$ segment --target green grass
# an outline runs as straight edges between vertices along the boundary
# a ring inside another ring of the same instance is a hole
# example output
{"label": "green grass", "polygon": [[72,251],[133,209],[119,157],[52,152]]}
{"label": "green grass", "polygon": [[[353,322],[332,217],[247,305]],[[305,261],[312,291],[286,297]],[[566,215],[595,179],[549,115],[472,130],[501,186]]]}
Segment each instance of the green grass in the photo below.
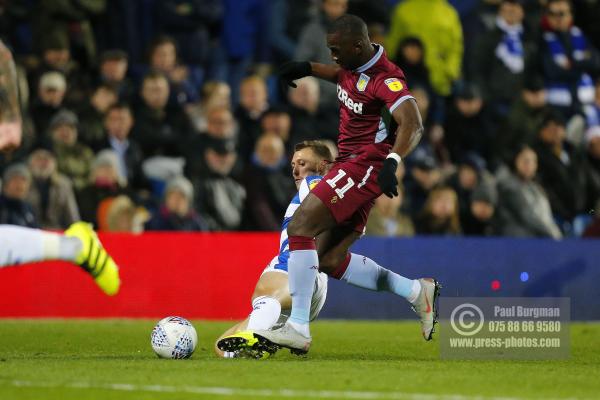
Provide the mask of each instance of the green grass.
{"label": "green grass", "polygon": [[[457,400],[500,397],[521,398],[598,398],[600,391],[600,324],[573,324],[571,328],[572,346],[570,359],[562,361],[455,361],[439,360],[438,342],[428,343],[421,340],[417,323],[324,321],[312,325],[314,343],[308,358],[297,358],[282,350],[273,358],[263,361],[218,359],[213,355],[212,344],[215,338],[231,324],[194,321],[199,337],[199,345],[191,360],[163,360],[156,357],[150,348],[149,337],[155,321],[141,320],[0,320],[0,399],[104,399],[259,398],[263,396],[297,398],[352,398],[449,399],[451,395],[462,395]],[[206,388],[219,388],[221,395]],[[434,396],[415,396],[411,394],[429,394]],[[295,391],[282,393],[283,388]]]}

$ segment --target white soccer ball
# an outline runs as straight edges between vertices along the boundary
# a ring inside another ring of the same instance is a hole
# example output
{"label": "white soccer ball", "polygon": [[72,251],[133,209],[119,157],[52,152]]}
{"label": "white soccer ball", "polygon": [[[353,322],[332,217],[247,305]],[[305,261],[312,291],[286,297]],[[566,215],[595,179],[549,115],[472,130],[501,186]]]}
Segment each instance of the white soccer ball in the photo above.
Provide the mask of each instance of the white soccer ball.
{"label": "white soccer ball", "polygon": [[197,344],[197,334],[195,329],[189,321],[181,317],[171,316],[160,320],[154,328],[151,335],[151,344],[154,351],[160,358],[182,359],[189,358],[194,351]]}

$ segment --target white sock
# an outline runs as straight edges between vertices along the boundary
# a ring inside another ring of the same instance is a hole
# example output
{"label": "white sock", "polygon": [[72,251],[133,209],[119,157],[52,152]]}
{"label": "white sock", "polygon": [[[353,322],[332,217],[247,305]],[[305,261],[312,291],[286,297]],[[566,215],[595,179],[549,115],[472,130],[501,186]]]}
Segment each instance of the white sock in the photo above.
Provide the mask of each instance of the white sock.
{"label": "white sock", "polygon": [[291,314],[288,320],[293,327],[299,332],[305,336],[310,337],[309,323],[311,303],[319,264],[317,251],[313,249],[297,250],[290,251],[290,255],[288,261],[289,288],[292,299],[292,309]]}
{"label": "white sock", "polygon": [[259,330],[267,330],[274,326],[281,314],[281,305],[279,301],[272,297],[268,296],[259,296],[252,301],[253,310],[250,314],[247,329],[252,331]]}
{"label": "white sock", "polygon": [[82,244],[79,239],[58,234],[30,228],[8,225],[0,225],[0,262],[0,267],[19,264],[26,263],[50,260],[61,260],[73,262],[81,250]]}
{"label": "white sock", "polygon": [[411,303],[415,301],[420,291],[421,286],[418,280],[414,280],[408,279],[379,265],[367,257],[352,253],[348,266],[341,279],[342,280],[352,285],[363,288],[376,291],[387,291],[398,295],[405,298]]}

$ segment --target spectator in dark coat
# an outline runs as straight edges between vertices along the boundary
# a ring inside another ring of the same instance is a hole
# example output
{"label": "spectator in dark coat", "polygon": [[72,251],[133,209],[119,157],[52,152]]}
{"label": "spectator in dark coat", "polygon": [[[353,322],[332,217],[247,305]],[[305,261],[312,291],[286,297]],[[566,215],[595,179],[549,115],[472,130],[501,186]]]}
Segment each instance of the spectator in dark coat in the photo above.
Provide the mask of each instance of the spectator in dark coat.
{"label": "spectator in dark coat", "polygon": [[[338,128],[335,123],[327,125],[328,117],[319,112],[319,88],[318,81],[312,77],[306,77],[296,81],[297,88],[289,91],[288,96],[289,102],[291,106],[290,113],[292,120],[291,133],[291,137],[287,144],[287,154],[293,154],[293,144],[308,140],[322,139],[337,140]],[[338,125],[340,121],[336,121]]]}
{"label": "spectator in dark coat", "polygon": [[254,148],[256,141],[261,133],[260,121],[262,116],[269,107],[267,87],[264,79],[258,76],[251,76],[244,79],[240,86],[240,103],[238,107],[235,111],[235,117],[238,123],[239,139],[239,153],[245,162],[249,160]]}
{"label": "spectator in dark coat", "polygon": [[417,149],[408,166],[408,173],[405,179],[406,208],[411,216],[416,216],[422,210],[431,190],[437,186],[441,182],[442,178],[441,172],[435,161],[432,157]]}
{"label": "spectator in dark coat", "polygon": [[539,180],[549,199],[553,214],[564,222],[569,222],[579,213],[583,211],[586,201],[586,167],[581,152],[565,140],[566,133],[564,120],[561,115],[555,112],[547,112],[538,132],[538,139],[534,145],[539,164],[538,172]]}
{"label": "spectator in dark coat", "polygon": [[431,104],[430,122],[434,125],[443,123],[444,103],[443,98],[436,94],[429,79],[430,73],[424,61],[425,53],[423,42],[417,37],[411,36],[402,40],[399,45],[395,62],[402,70],[404,73],[408,84],[411,89],[419,88],[424,89]]}
{"label": "spectator in dark coat", "polygon": [[265,112],[262,117],[260,123],[261,132],[266,134],[266,132],[275,134],[282,139],[288,149],[288,146],[293,144],[291,139],[292,119],[288,108],[281,106],[274,106]]}
{"label": "spectator in dark coat", "polygon": [[492,152],[491,145],[493,142],[493,134],[495,131],[486,125],[486,120],[484,115],[483,106],[484,106],[481,92],[478,87],[470,83],[464,83],[459,86],[453,105],[448,109],[444,139],[453,161],[459,161],[464,151],[473,151],[488,161],[490,160]]}
{"label": "spectator in dark coat", "polygon": [[50,143],[50,139],[47,134],[49,124],[54,115],[60,110],[63,104],[66,91],[66,80],[63,74],[59,72],[51,71],[42,75],[39,81],[37,97],[31,104],[31,113],[34,124],[38,142],[48,144]]}
{"label": "spectator in dark coat", "polygon": [[70,178],[73,184],[75,191],[81,190],[87,183],[89,177],[90,165],[94,157],[93,151],[88,147],[78,141],[78,118],[73,112],[66,110],[60,110],[53,118],[50,123],[49,132],[52,138],[52,147],[56,155],[58,170],[62,173]]}
{"label": "spectator in dark coat", "polygon": [[31,205],[27,201],[27,199],[31,184],[31,175],[25,164],[14,164],[5,170],[3,177],[2,193],[0,195],[0,224],[8,224],[29,227],[38,227],[37,221]]}
{"label": "spectator in dark coat", "polygon": [[41,76],[47,72],[52,71],[59,72],[65,76],[68,84],[65,100],[68,106],[75,106],[88,97],[91,87],[91,76],[90,72],[91,66],[83,68],[75,61],[71,57],[71,53],[68,42],[53,41],[44,47],[41,56],[41,64],[31,71],[28,77],[29,81],[31,87],[36,87]]}
{"label": "spectator in dark coat", "polygon": [[207,168],[193,183],[196,190],[196,208],[207,223],[210,230],[217,231],[226,231],[237,230],[241,228],[246,194],[244,187],[234,180],[230,175],[236,160],[235,143],[227,139],[213,139],[207,142],[207,146],[203,153],[203,157]]}
{"label": "spectator in dark coat", "polygon": [[134,90],[133,84],[127,76],[129,61],[127,53],[121,50],[116,49],[112,50],[107,50],[101,54],[99,65],[99,74],[97,80],[97,84],[104,84],[110,86],[117,92],[119,100],[125,102],[130,102],[133,100]]}
{"label": "spectator in dark coat", "polygon": [[118,97],[116,91],[110,86],[102,84],[95,88],[91,96],[78,111],[80,126],[80,141],[91,148],[95,151],[100,150],[106,140],[106,135],[104,129],[104,116],[108,109],[118,101]]}
{"label": "spectator in dark coat", "polygon": [[193,187],[190,181],[184,177],[180,176],[174,178],[169,181],[166,187],[163,203],[160,208],[145,225],[145,229],[151,231],[206,231],[208,227],[193,208]]}
{"label": "spectator in dark coat", "polygon": [[116,154],[112,150],[106,149],[99,152],[93,162],[89,179],[89,183],[78,194],[78,201],[80,208],[82,220],[97,224],[98,210],[100,203],[107,198],[113,198],[128,193],[127,188],[127,182],[121,179],[118,174],[118,159]]}
{"label": "spectator in dark coat", "polygon": [[57,172],[55,155],[42,147],[33,151],[30,155],[28,160],[29,168],[33,178],[31,188],[28,196],[28,200],[32,207],[41,228],[58,230],[65,229],[73,223],[80,220],[79,210],[71,181],[65,176]]}
{"label": "spectator in dark coat", "polygon": [[291,107],[290,112],[292,119],[291,138],[291,142],[296,143],[306,140],[313,140],[320,136],[317,117],[319,98],[320,93],[317,79],[313,77],[306,77],[295,81],[297,87],[288,92],[288,99]]}
{"label": "spectator in dark coat", "polygon": [[397,55],[395,62],[403,71],[405,75],[407,83],[412,87],[418,86],[426,89],[430,95],[433,90],[431,87],[428,70],[424,63],[424,56],[425,50],[422,41],[418,38],[410,36],[404,39],[400,42]]}
{"label": "spectator in dark coat", "polygon": [[525,144],[531,145],[535,142],[538,130],[548,109],[546,106],[546,93],[541,79],[534,79],[531,81],[525,82],[525,86],[520,95],[513,104],[507,119],[503,125],[503,129],[497,134],[497,146],[495,146],[494,157],[506,163],[510,163],[515,151]]}
{"label": "spectator in dark coat", "polygon": [[257,141],[250,165],[246,168],[243,180],[247,192],[246,209],[248,218],[247,225],[249,230],[272,231],[279,231],[281,224],[281,220],[291,199],[296,191],[294,183],[290,178],[291,172],[285,152],[283,141],[279,136],[267,133],[262,135]]}
{"label": "spectator in dark coat", "polygon": [[55,40],[67,43],[84,55],[82,60],[86,66],[92,66],[96,60],[96,45],[91,19],[104,12],[106,5],[106,0],[83,1],[79,0],[45,0],[37,2],[33,15],[34,42],[42,45],[49,40]]}
{"label": "spectator in dark coat", "polygon": [[496,209],[498,204],[498,195],[495,181],[490,179],[482,182],[474,189],[470,197],[469,209],[467,214],[461,218],[461,226],[465,235],[480,236],[490,236],[495,234]]}
{"label": "spectator in dark coat", "polygon": [[137,190],[146,188],[147,185],[144,179],[141,168],[143,156],[140,146],[134,139],[130,138],[130,134],[134,123],[131,109],[125,103],[117,103],[109,108],[104,119],[104,127],[106,131],[106,138],[103,147],[113,150],[116,154],[118,159],[118,172],[120,178],[127,181],[130,188]]}
{"label": "spectator in dark coat", "polygon": [[182,155],[181,147],[193,129],[187,116],[179,106],[167,106],[169,95],[169,84],[167,78],[160,72],[150,72],[144,77],[141,89],[141,104],[135,109],[135,123],[132,136],[141,145],[145,158],[159,155],[172,157]]}
{"label": "spectator in dark coat", "polygon": [[486,169],[486,165],[485,161],[475,153],[466,153],[461,159],[458,164],[458,168],[457,172],[448,178],[448,183],[455,191],[457,195],[459,204],[459,214],[461,222],[466,220],[470,216],[471,206],[471,199],[474,191],[483,181],[490,178],[489,174]]}
{"label": "spectator in dark coat", "polygon": [[473,57],[473,73],[472,80],[482,91],[483,99],[494,118],[504,118],[508,113],[516,94],[521,91],[524,66],[526,40],[523,24],[524,12],[520,0],[502,0],[498,10],[494,29],[484,34],[477,43]]}
{"label": "spectator in dark coat", "polygon": [[195,134],[188,140],[185,153],[186,161],[186,175],[194,180],[206,171],[206,164],[203,155],[208,143],[212,140],[228,140],[232,142],[234,147],[237,146],[237,141],[235,129],[235,121],[229,108],[221,106],[210,109],[207,113],[207,123],[206,130],[200,133]]}

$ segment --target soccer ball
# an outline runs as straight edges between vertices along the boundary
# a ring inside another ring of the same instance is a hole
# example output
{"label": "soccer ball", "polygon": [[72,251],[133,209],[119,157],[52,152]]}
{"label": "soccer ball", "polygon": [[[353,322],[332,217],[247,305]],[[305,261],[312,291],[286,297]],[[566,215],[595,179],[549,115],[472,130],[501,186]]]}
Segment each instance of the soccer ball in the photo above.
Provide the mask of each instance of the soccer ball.
{"label": "soccer ball", "polygon": [[197,344],[197,335],[196,331],[190,322],[182,317],[171,316],[160,320],[154,328],[151,335],[151,344],[154,351],[160,358],[185,359],[191,356]]}

